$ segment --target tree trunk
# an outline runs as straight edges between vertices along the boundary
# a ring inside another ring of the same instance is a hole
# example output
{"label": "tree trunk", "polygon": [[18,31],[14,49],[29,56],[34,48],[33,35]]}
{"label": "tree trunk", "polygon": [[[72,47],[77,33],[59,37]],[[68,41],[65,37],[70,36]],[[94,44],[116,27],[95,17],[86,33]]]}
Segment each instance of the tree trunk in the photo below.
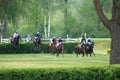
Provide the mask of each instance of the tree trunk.
{"label": "tree trunk", "polygon": [[47,34],[46,27],[46,16],[44,16],[44,28],[45,38],[47,38]]}
{"label": "tree trunk", "polygon": [[112,30],[111,35],[111,39],[112,37],[111,42],[111,47],[110,60],[110,64],[120,64],[120,26],[119,28],[120,25],[116,25],[116,23],[113,23],[115,24],[110,27],[114,27],[110,30]]}
{"label": "tree trunk", "polygon": [[103,13],[103,12],[99,3],[99,0],[94,0],[95,7],[98,15],[100,19],[106,27],[107,28],[110,30],[111,34],[111,47],[110,60],[110,64],[120,64],[120,35],[119,37],[120,33],[120,0],[113,0],[112,16],[112,19],[110,20],[107,19]]}
{"label": "tree trunk", "polygon": [[7,22],[4,22],[3,34],[2,32],[3,36],[4,37],[6,38],[8,33],[7,32]]}
{"label": "tree trunk", "polygon": [[64,15],[65,19],[67,16],[67,11],[68,13],[67,9],[67,6],[68,0],[64,0],[65,6]]}
{"label": "tree trunk", "polygon": [[110,64],[120,64],[120,0],[113,0],[113,6],[112,10],[113,8],[112,13],[111,25],[110,29],[111,27],[111,35],[112,39],[111,46],[110,62]]}
{"label": "tree trunk", "polygon": [[7,37],[7,21],[0,21],[0,33],[3,37]]}
{"label": "tree trunk", "polygon": [[48,38],[50,38],[50,14],[49,12],[48,24]]}

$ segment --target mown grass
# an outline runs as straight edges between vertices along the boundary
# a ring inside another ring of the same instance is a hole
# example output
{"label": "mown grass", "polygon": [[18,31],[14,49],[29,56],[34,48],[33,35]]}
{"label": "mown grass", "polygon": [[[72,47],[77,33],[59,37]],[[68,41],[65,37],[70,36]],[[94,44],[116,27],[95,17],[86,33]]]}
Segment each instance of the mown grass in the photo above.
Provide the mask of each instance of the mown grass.
{"label": "mown grass", "polygon": [[110,47],[110,44],[111,40],[109,39],[93,39],[93,40],[95,44],[94,51],[96,55],[94,58],[94,56],[92,57],[84,57],[83,59],[82,55],[78,55],[80,56],[78,57],[77,58],[75,53],[71,54],[64,54],[64,56],[63,58],[61,54],[60,57],[56,57],[56,55],[53,55],[49,53],[47,54],[42,53],[40,54],[0,54],[0,69],[8,69],[15,68],[19,69],[24,68],[22,69],[27,68],[69,68],[67,67],[72,68],[82,67],[80,68],[88,67],[100,67],[109,66],[109,55],[107,53],[107,49],[111,48]]}
{"label": "mown grass", "polygon": [[111,43],[111,39],[107,38],[107,39],[102,38],[104,39],[93,39],[93,40],[95,44],[95,50],[106,50],[110,48]]}
{"label": "mown grass", "polygon": [[81,57],[81,55],[78,56],[80,57],[76,57],[76,55],[74,54],[64,54],[64,56],[63,58],[61,54],[60,57],[56,57],[56,55],[48,54],[1,54],[0,57],[0,69],[4,69],[8,68],[6,69],[17,68],[69,68],[67,67],[71,68],[78,67],[84,68],[82,67],[92,67],[92,66],[96,67],[109,66],[109,55],[105,54],[98,54],[94,57]]}

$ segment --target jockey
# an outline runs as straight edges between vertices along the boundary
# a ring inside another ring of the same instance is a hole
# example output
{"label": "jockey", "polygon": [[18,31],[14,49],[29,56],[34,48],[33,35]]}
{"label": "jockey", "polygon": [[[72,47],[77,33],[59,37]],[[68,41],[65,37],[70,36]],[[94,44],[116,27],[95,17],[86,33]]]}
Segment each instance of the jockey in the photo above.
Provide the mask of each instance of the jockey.
{"label": "jockey", "polygon": [[27,35],[26,40],[26,42],[30,42],[31,40],[31,39],[30,35]]}
{"label": "jockey", "polygon": [[36,38],[40,38],[40,33],[38,31],[35,35]]}
{"label": "jockey", "polygon": [[56,41],[56,37],[53,37],[52,42],[55,43]]}
{"label": "jockey", "polygon": [[51,40],[51,47],[56,41],[56,37],[52,37],[54,38]]}
{"label": "jockey", "polygon": [[62,44],[62,40],[61,37],[59,37],[58,42],[60,44]]}
{"label": "jockey", "polygon": [[38,31],[35,35],[35,40],[39,39],[40,37],[40,33]]}
{"label": "jockey", "polygon": [[82,44],[80,45],[86,44],[86,33],[82,33],[81,37],[82,37],[80,44]]}
{"label": "jockey", "polygon": [[13,35],[14,40],[17,36],[18,38],[18,34],[19,35],[17,31],[13,34]]}
{"label": "jockey", "polygon": [[92,42],[91,38],[88,38],[87,40],[87,44],[90,45],[92,44]]}

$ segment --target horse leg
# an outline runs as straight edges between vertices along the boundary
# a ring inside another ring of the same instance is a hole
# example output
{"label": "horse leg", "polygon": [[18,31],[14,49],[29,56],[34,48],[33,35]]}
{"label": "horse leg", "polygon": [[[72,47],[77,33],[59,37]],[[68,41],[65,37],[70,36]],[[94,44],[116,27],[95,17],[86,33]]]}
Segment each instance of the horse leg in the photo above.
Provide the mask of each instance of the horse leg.
{"label": "horse leg", "polygon": [[90,53],[90,57],[92,57],[91,53],[92,54],[90,51],[89,55]]}
{"label": "horse leg", "polygon": [[88,57],[88,54],[90,53],[86,53],[86,57]]}
{"label": "horse leg", "polygon": [[53,49],[52,52],[53,56],[55,53],[55,51]]}
{"label": "horse leg", "polygon": [[82,57],[86,56],[85,55],[84,51],[81,53],[83,54]]}
{"label": "horse leg", "polygon": [[84,49],[83,51],[83,56],[81,57],[84,57],[86,53]]}
{"label": "horse leg", "polygon": [[84,57],[85,53],[83,52],[81,53],[83,54],[82,57]]}
{"label": "horse leg", "polygon": [[57,57],[59,57],[59,52],[57,52]]}
{"label": "horse leg", "polygon": [[93,50],[92,54],[93,52],[93,54],[95,58],[95,54]]}
{"label": "horse leg", "polygon": [[62,50],[62,57],[64,57],[63,52]]}
{"label": "horse leg", "polygon": [[76,57],[78,57],[78,53],[76,53]]}
{"label": "horse leg", "polygon": [[80,49],[77,48],[75,54],[76,52],[76,56],[77,58],[80,53]]}

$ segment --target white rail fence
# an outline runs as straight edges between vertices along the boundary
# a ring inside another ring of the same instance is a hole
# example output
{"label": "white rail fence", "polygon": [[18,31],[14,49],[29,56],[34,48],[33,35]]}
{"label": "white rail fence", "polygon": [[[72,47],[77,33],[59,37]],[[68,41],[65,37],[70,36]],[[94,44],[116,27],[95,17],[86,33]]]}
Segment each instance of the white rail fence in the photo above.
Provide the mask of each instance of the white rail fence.
{"label": "white rail fence", "polygon": [[[80,41],[80,38],[63,38],[63,40],[62,38],[63,42],[67,42]],[[2,43],[10,43],[10,42],[9,38],[1,38],[0,41]],[[42,39],[41,38],[42,42],[50,42],[51,38],[47,39],[43,38]],[[27,39],[23,38],[19,41],[22,42],[26,42],[26,40]],[[31,40],[31,42],[32,42],[32,41]]]}

